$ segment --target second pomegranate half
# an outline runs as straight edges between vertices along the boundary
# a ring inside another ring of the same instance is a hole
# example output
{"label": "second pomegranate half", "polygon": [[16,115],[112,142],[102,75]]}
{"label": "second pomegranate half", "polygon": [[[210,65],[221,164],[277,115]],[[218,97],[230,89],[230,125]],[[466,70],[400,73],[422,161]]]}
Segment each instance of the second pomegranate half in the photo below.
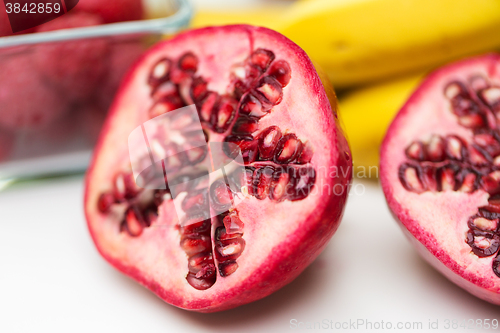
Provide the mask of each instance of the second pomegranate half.
{"label": "second pomegranate half", "polygon": [[[115,267],[147,287],[168,303],[189,310],[211,312],[228,309],[263,298],[292,281],[320,254],[340,223],[351,182],[352,166],[348,144],[338,124],[335,95],[329,87],[324,87],[313,65],[303,50],[282,35],[267,29],[241,25],[191,30],[159,44],[147,52],[127,75],[113,104],[100,137],[86,181],[85,209],[89,230],[100,253]],[[239,167],[219,174],[199,172],[201,165],[215,166],[217,158],[231,160],[239,154]],[[167,117],[165,122],[186,135],[182,138],[160,128],[151,131],[151,124]],[[143,137],[149,148],[135,155],[131,132]],[[187,117],[179,116],[178,109],[194,106],[198,126]],[[158,169],[152,168],[155,156],[169,156],[157,163]],[[222,157],[215,154],[217,143],[223,144]],[[135,167],[148,171],[137,177]],[[162,180],[157,188],[158,174]]]}
{"label": "second pomegranate half", "polygon": [[390,208],[406,234],[425,259],[455,283],[476,296],[495,304],[500,304],[500,87],[500,55],[488,54],[465,60],[440,68],[426,78],[400,111],[388,130],[381,149],[381,183]]}

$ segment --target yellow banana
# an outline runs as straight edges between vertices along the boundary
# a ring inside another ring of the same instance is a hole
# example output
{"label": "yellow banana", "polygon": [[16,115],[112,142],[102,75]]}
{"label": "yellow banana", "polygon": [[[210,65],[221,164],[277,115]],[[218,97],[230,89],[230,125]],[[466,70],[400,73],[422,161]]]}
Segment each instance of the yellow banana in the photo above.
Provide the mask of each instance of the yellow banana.
{"label": "yellow banana", "polygon": [[194,28],[215,25],[239,24],[244,23],[276,29],[275,22],[277,22],[282,15],[284,10],[282,7],[267,6],[263,8],[258,8],[242,11],[231,10],[227,11],[213,10],[197,10],[194,15],[191,24]]}
{"label": "yellow banana", "polygon": [[494,49],[500,47],[500,0],[309,0],[295,2],[286,9],[272,10],[261,9],[239,14],[232,12],[217,16],[212,13],[200,11],[195,15],[194,22],[195,26],[231,23],[247,23],[266,26],[279,31],[300,45],[325,71],[336,88],[348,87],[404,73],[426,69],[466,55]]}
{"label": "yellow banana", "polygon": [[355,175],[360,172],[366,174],[361,177],[370,177],[374,178],[378,176],[379,148],[386,131],[388,127],[395,115],[403,105],[422,79],[424,75],[420,74],[393,80],[362,88],[352,91],[339,98],[339,110],[346,134],[351,148],[355,170],[354,168]]}

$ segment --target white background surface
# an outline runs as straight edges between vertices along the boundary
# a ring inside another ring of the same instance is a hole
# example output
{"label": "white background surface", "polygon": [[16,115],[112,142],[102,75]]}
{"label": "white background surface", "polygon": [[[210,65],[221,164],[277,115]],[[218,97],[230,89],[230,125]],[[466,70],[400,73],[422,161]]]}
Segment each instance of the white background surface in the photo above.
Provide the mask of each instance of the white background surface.
{"label": "white background surface", "polygon": [[[208,332],[269,332],[310,331],[290,328],[290,319],[307,322],[327,320],[338,322],[361,319],[377,322],[423,322],[424,330],[403,330],[403,332],[437,332],[426,328],[429,321],[439,320],[440,332],[452,331],[475,332],[479,330],[444,330],[444,319],[500,319],[500,308],[477,299],[449,282],[419,258],[406,240],[389,213],[379,185],[359,182],[355,189],[360,193],[365,186],[365,194],[351,194],[341,226],[322,255],[292,283],[267,298],[233,310],[214,314],[197,314],[175,308],[165,303],[150,292],[116,271],[99,256],[90,238],[83,215],[83,183],[81,176],[26,184],[0,192],[0,332]],[[356,332],[369,331],[361,328]]]}
{"label": "white background surface", "polygon": [[[306,329],[291,329],[290,322],[293,318],[300,322],[320,322],[324,320],[339,322],[355,321],[359,319],[375,322],[422,322],[423,330],[401,330],[407,332],[476,332],[480,330],[444,330],[445,320],[500,319],[500,308],[475,298],[448,281],[419,258],[390,216],[380,188],[374,183],[358,183],[358,194],[365,186],[365,193],[358,195],[352,192],[341,226],[322,255],[292,283],[267,298],[233,310],[214,314],[197,314],[175,308],[165,303],[150,292],[116,271],[101,258],[95,249],[88,232],[83,214],[83,181],[81,177],[29,183],[0,192],[0,332],[148,332],[312,332]],[[196,5],[219,6],[229,1],[215,0],[195,0]],[[428,330],[429,321],[439,321],[439,330]],[[369,332],[361,326],[358,330],[341,330],[355,332]]]}

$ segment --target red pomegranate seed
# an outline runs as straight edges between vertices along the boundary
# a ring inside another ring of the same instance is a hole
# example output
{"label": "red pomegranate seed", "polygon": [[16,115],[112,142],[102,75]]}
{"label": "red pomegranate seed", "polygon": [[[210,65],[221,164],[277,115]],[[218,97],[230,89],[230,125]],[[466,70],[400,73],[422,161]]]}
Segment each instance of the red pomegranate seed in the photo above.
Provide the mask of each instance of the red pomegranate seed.
{"label": "red pomegranate seed", "polygon": [[141,235],[143,231],[145,224],[144,218],[139,209],[135,206],[130,206],[127,210],[125,214],[125,219],[124,223],[129,234],[133,237],[137,237]]}
{"label": "red pomegranate seed", "polygon": [[191,149],[191,145],[186,145],[189,147],[185,147],[184,151],[183,151],[186,158],[184,165],[185,166],[192,166],[196,165],[205,159],[208,153],[208,149],[206,146],[192,147]]}
{"label": "red pomegranate seed", "polygon": [[470,97],[462,98],[463,97],[458,97],[452,100],[451,101],[452,111],[456,116],[460,117],[479,113],[479,107],[476,102],[470,99]]}
{"label": "red pomegranate seed", "polygon": [[285,134],[280,140],[275,151],[274,161],[281,164],[285,164],[294,162],[295,160],[300,154],[302,150],[302,142],[297,138],[295,134]]}
{"label": "red pomegranate seed", "polygon": [[287,187],[290,181],[290,175],[286,169],[281,168],[281,169],[275,171],[271,185],[270,189],[269,198],[275,201],[280,202],[286,199]]}
{"label": "red pomegranate seed", "polygon": [[196,273],[195,276],[196,278],[201,279],[207,279],[211,278],[215,276],[216,272],[215,264],[214,263],[210,263],[203,266],[202,266],[201,270]]}
{"label": "red pomegranate seed", "polygon": [[[231,212],[223,218],[224,229],[224,233],[226,233],[230,235],[236,234],[240,236],[240,238],[243,231],[244,223],[242,222],[237,213],[238,212],[234,210]],[[223,236],[218,235],[222,238],[219,239],[223,239]]]}
{"label": "red pomegranate seed", "polygon": [[254,182],[255,190],[254,195],[257,199],[262,200],[269,196],[271,184],[273,177],[274,172],[274,168],[270,166],[266,166],[257,170],[254,177]]}
{"label": "red pomegranate seed", "polygon": [[222,241],[216,241],[215,248],[218,254],[223,258],[230,257],[231,259],[235,259],[240,256],[243,251],[245,246],[245,241],[241,238],[234,238],[234,239]]}
{"label": "red pomegranate seed", "polygon": [[477,92],[487,88],[489,87],[489,83],[487,82],[486,78],[480,75],[478,75],[471,77],[469,80],[469,84],[472,89],[472,90]]}
{"label": "red pomegranate seed", "polygon": [[252,86],[254,85],[256,80],[261,76],[262,72],[261,68],[250,64],[250,65],[245,66],[245,71],[246,75],[245,76],[245,85],[247,88]]}
{"label": "red pomegranate seed", "polygon": [[456,168],[451,165],[448,165],[441,168],[439,168],[437,172],[439,181],[438,186],[438,190],[441,191],[454,191],[457,186],[460,185],[456,183],[455,175],[457,171],[457,168]]}
{"label": "red pomegranate seed", "polygon": [[258,155],[258,148],[257,141],[255,140],[250,142],[245,142],[245,141],[240,145],[243,161],[247,164],[252,163],[257,159]]}
{"label": "red pomegranate seed", "polygon": [[437,180],[437,171],[435,167],[433,166],[424,166],[422,169],[422,179],[423,187],[432,192],[435,192],[439,191],[439,188]]}
{"label": "red pomegranate seed", "polygon": [[115,176],[114,183],[114,187],[113,194],[117,202],[118,201],[122,201],[132,199],[136,197],[142,190],[142,189],[138,187],[135,181],[133,174],[130,172],[123,172],[125,173],[120,173]]}
{"label": "red pomegranate seed", "polygon": [[458,173],[457,177],[461,186],[458,190],[458,191],[462,192],[471,193],[478,189],[478,179],[479,179],[476,173],[470,170],[466,169],[464,169]]}
{"label": "red pomegranate seed", "polygon": [[288,84],[291,78],[291,69],[287,61],[281,60],[276,60],[271,66],[268,72],[268,75],[273,77],[276,78],[279,83],[284,87]]}
{"label": "red pomegranate seed", "polygon": [[496,253],[500,246],[500,241],[499,236],[494,233],[472,229],[467,232],[467,241],[468,245],[472,248],[473,253],[480,257],[487,257],[492,255]]}
{"label": "red pomegranate seed", "polygon": [[500,154],[500,144],[498,136],[498,133],[490,130],[475,133],[473,139],[476,144],[480,147],[484,149],[490,156],[496,156]]}
{"label": "red pomegranate seed", "polygon": [[170,192],[169,190],[157,189],[159,190],[154,190],[153,197],[153,202],[157,207],[161,205],[165,199],[169,197],[170,196]]}
{"label": "red pomegranate seed", "polygon": [[207,219],[200,221],[199,222],[197,218],[193,220],[198,222],[192,222],[188,219],[184,222],[184,226],[182,227],[182,231],[184,235],[191,234],[200,234],[210,232],[211,223],[211,219]]}
{"label": "red pomegranate seed", "polygon": [[461,115],[458,119],[459,124],[467,128],[471,129],[475,129],[480,128],[485,126],[486,122],[486,121],[483,115],[478,113],[470,113],[470,114],[462,116]]}
{"label": "red pomegranate seed", "polygon": [[[228,176],[228,180],[229,182],[230,188],[237,192],[241,192],[241,187],[247,185],[246,173],[245,168],[238,168]],[[249,168],[251,167],[246,167]],[[252,173],[253,175],[253,170]]]}
{"label": "red pomegranate seed", "polygon": [[500,251],[494,259],[492,263],[492,268],[494,273],[499,277],[500,277]]}
{"label": "red pomegranate seed", "polygon": [[490,88],[484,89],[480,91],[478,95],[481,99],[487,105],[496,113],[500,110],[500,87],[492,87]]}
{"label": "red pomegranate seed", "polygon": [[189,258],[188,262],[188,266],[189,272],[195,274],[199,272],[203,269],[204,266],[208,265],[213,264],[213,258],[212,253],[206,252],[208,253],[200,253],[193,256]]}
{"label": "red pomegranate seed", "polygon": [[422,142],[418,141],[415,141],[409,145],[405,151],[406,155],[409,159],[412,159],[418,161],[423,161],[426,159],[425,148]]}
{"label": "red pomegranate seed", "polygon": [[469,220],[468,224],[470,228],[472,228],[484,231],[495,231],[498,229],[499,223],[499,219],[492,219],[494,220],[487,219],[483,217],[471,217]]}
{"label": "red pomegranate seed", "polygon": [[166,96],[156,103],[153,106],[149,111],[149,117],[152,118],[159,116],[168,112],[176,110],[184,106],[184,105],[180,97],[173,95],[169,95],[171,96]]}
{"label": "red pomegranate seed", "polygon": [[417,166],[410,165],[406,164],[401,164],[399,171],[399,176],[401,183],[406,189],[410,191],[419,193],[424,191],[425,187],[423,186],[421,178],[420,171]]}
{"label": "red pomegranate seed", "polygon": [[192,79],[191,77],[187,77],[178,83],[178,93],[184,105],[190,105],[194,103],[194,102],[191,96],[191,91]]}
{"label": "red pomegranate seed", "polygon": [[253,133],[258,130],[258,120],[259,119],[242,115],[240,116],[239,116],[232,129],[232,133],[235,134],[249,134]]}
{"label": "red pomegranate seed", "polygon": [[[253,195],[254,193],[253,181],[255,170],[255,168],[249,167],[245,167],[245,171],[243,176],[242,183],[244,186],[247,186],[247,190],[249,195]],[[244,184],[243,182],[247,181]]]}
{"label": "red pomegranate seed", "polygon": [[293,184],[293,191],[290,191],[290,189],[287,189],[287,195],[288,199],[292,201],[301,200],[305,199],[310,193],[315,183],[316,177],[316,173],[314,168],[306,167],[295,169],[289,169],[289,175],[294,180],[289,182]]}
{"label": "red pomegranate seed", "polygon": [[240,104],[239,113],[245,115],[251,116],[253,117],[260,118],[264,116],[268,113],[267,110],[265,112],[262,103],[258,98],[253,95],[249,93],[242,97]]}
{"label": "red pomegranate seed", "polygon": [[224,152],[228,157],[235,159],[241,151],[241,147],[240,145],[242,141],[253,141],[253,137],[250,135],[228,135],[230,136],[226,136],[224,140],[224,144],[222,148]]}
{"label": "red pomegranate seed", "polygon": [[158,210],[157,208],[154,204],[149,207],[145,209],[143,213],[145,225],[147,227],[149,227],[157,221],[158,215]]}
{"label": "red pomegranate seed", "polygon": [[208,92],[207,88],[208,84],[203,78],[199,77],[195,77],[192,82],[191,87],[191,98],[196,102],[203,100]]}
{"label": "red pomegranate seed", "polygon": [[154,88],[158,87],[161,83],[168,81],[171,67],[172,67],[172,62],[171,60],[167,58],[163,58],[158,61],[157,62],[152,68],[150,75],[148,79],[148,84]]}
{"label": "red pomegranate seed", "polygon": [[180,57],[179,62],[179,68],[184,71],[187,72],[196,72],[198,65],[198,58],[191,52],[187,52]]}
{"label": "red pomegranate seed", "polygon": [[114,195],[111,193],[104,193],[102,194],[101,194],[98,200],[97,206],[99,211],[102,213],[107,213],[110,209],[112,205],[116,202],[115,199]]}
{"label": "red pomegranate seed", "polygon": [[231,207],[233,200],[233,195],[229,187],[222,179],[218,179],[211,184],[210,190],[210,194],[212,206],[216,211],[225,211]]}
{"label": "red pomegranate seed", "polygon": [[[258,142],[250,135],[242,136],[238,136],[232,135],[225,138],[225,142],[230,142],[235,144],[239,146],[243,160],[246,164],[253,163],[257,159],[258,155]],[[230,157],[235,157],[234,152],[225,152]]]}
{"label": "red pomegranate seed", "polygon": [[498,196],[491,196],[488,200],[488,204],[485,208],[489,211],[491,212],[500,213],[500,196],[496,195]]}
{"label": "red pomegranate seed", "polygon": [[209,210],[208,204],[209,206],[207,195],[207,189],[200,189],[198,190],[189,192],[182,202],[181,207],[185,212],[189,211],[191,213],[200,212],[205,212]]}
{"label": "red pomegranate seed", "polygon": [[203,252],[211,251],[211,241],[209,236],[203,235],[189,234],[191,235],[184,235],[181,239],[180,245],[187,255],[190,256]]}
{"label": "red pomegranate seed", "polygon": [[263,130],[259,135],[258,140],[259,152],[259,156],[261,160],[271,160],[273,157],[278,143],[282,137],[281,130],[276,126],[271,126]]}
{"label": "red pomegranate seed", "polygon": [[[243,225],[240,230],[241,231],[231,233],[227,233],[225,227],[220,227],[216,229],[215,238],[217,240],[228,240],[242,237],[242,231]],[[223,218],[225,219],[227,216]],[[232,222],[227,222],[230,223]]]}
{"label": "red pomegranate seed", "polygon": [[194,275],[196,274],[189,273],[186,277],[187,282],[194,288],[198,290],[205,290],[209,288],[214,284],[216,280],[215,275],[211,278],[207,279],[203,278],[198,278]]}
{"label": "red pomegranate seed", "polygon": [[250,55],[250,63],[255,66],[256,66],[261,69],[263,73],[269,66],[274,59],[275,57],[274,53],[272,51],[261,48],[260,48],[256,50]]}
{"label": "red pomegranate seed", "polygon": [[499,194],[500,192],[500,171],[494,171],[483,177],[481,179],[481,183],[483,190],[489,193],[490,194]]}
{"label": "red pomegranate seed", "polygon": [[443,139],[439,136],[437,135],[433,135],[430,139],[426,146],[426,155],[428,159],[429,160],[433,162],[439,162],[444,160],[445,156],[445,143]]}
{"label": "red pomegranate seed", "polygon": [[228,262],[220,263],[219,266],[219,275],[220,273],[221,277],[225,277],[230,275],[234,273],[237,269],[238,268],[238,264],[234,261],[226,261]]}
{"label": "red pomegranate seed", "polygon": [[219,96],[217,93],[213,92],[208,92],[205,98],[201,103],[200,101],[200,106],[198,106],[198,111],[200,116],[200,120],[207,122],[210,122],[212,118],[212,114],[215,106],[218,102]]}
{"label": "red pomegranate seed", "polygon": [[179,145],[173,142],[166,145],[162,145],[157,141],[150,141],[151,145],[151,150],[153,154],[160,158],[164,157],[163,160],[163,164],[165,171],[170,172],[176,172],[180,170],[183,166],[187,164],[187,157],[185,152],[181,149]]}
{"label": "red pomegranate seed", "polygon": [[489,146],[498,144],[498,142],[493,133],[489,132],[484,132],[482,133],[476,133],[473,138],[474,142],[478,145],[485,148]]}
{"label": "red pomegranate seed", "polygon": [[248,89],[248,88],[245,83],[244,83],[240,80],[236,80],[233,85],[233,94],[235,98],[240,99],[245,94]]}
{"label": "red pomegranate seed", "polygon": [[283,95],[282,87],[280,83],[278,82],[276,78],[270,76],[266,76],[260,79],[259,83],[255,89],[272,105],[276,105],[280,103],[282,99]]}
{"label": "red pomegranate seed", "polygon": [[151,95],[153,99],[155,102],[159,101],[168,96],[176,96],[180,98],[178,91],[178,89],[176,85],[169,81],[166,81],[158,86],[157,88],[152,91]]}
{"label": "red pomegranate seed", "polygon": [[301,152],[299,158],[298,156],[297,163],[300,164],[305,164],[309,163],[312,159],[313,155],[313,148],[309,141],[307,141],[303,144],[302,152]]}
{"label": "red pomegranate seed", "polygon": [[458,137],[454,135],[450,135],[446,137],[446,154],[448,158],[456,160],[461,161],[463,160],[466,153],[466,150],[465,145],[462,140]]}
{"label": "red pomegranate seed", "polygon": [[469,98],[470,98],[469,92],[468,91],[465,85],[461,82],[457,81],[453,81],[446,85],[445,89],[444,90],[444,95],[450,100],[458,97]]}
{"label": "red pomegranate seed", "polygon": [[238,103],[235,99],[227,96],[222,96],[217,106],[215,111],[212,116],[213,117],[212,122],[215,131],[219,133],[224,133],[232,122],[236,113],[236,110]]}
{"label": "red pomegranate seed", "polygon": [[477,145],[473,144],[469,146],[468,156],[470,161],[473,165],[481,166],[491,164],[492,160],[488,153],[483,149]]}

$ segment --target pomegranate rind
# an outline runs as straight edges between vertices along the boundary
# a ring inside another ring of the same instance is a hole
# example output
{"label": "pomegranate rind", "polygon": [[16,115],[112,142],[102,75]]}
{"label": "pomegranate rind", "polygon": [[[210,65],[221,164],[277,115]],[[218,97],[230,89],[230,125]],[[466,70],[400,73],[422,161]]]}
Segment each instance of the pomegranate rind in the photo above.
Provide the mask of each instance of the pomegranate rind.
{"label": "pomegranate rind", "polygon": [[[338,123],[336,104],[333,109],[327,96],[334,96],[332,92],[327,93],[312,63],[303,50],[285,37],[269,29],[242,25],[213,27],[189,31],[157,45],[143,55],[126,76],[109,112],[86,177],[85,212],[90,233],[99,252],[115,268],[141,283],[168,303],[181,308],[202,312],[213,312],[228,309],[263,298],[291,282],[319,255],[337,229],[342,217],[352,176],[352,164],[349,147]],[[239,268],[236,273],[223,278],[219,276],[215,284],[207,290],[196,290],[186,283],[187,259],[185,254],[179,247],[178,223],[172,202],[164,202],[159,208],[159,218],[164,228],[146,229],[138,239],[117,232],[119,222],[98,212],[97,202],[103,190],[109,190],[110,179],[117,170],[110,167],[128,164],[127,136],[132,130],[148,119],[148,88],[146,84],[150,68],[162,56],[176,57],[189,50],[201,55],[200,67],[207,77],[213,78],[211,90],[227,88],[228,76],[217,80],[217,72],[226,74],[233,63],[244,60],[252,49],[267,47],[275,52],[277,59],[286,59],[292,67],[292,79],[286,88],[294,92],[285,94],[282,101],[267,118],[262,119],[264,129],[279,118],[281,126],[290,126],[299,137],[306,137],[316,150],[310,163],[317,168],[316,190],[303,200],[282,202],[279,206],[269,200],[248,199],[238,206],[241,219],[245,221],[244,239],[246,243],[245,251],[238,259]],[[291,113],[284,116],[278,112],[291,108]],[[216,59],[207,66],[204,59]],[[334,194],[333,187],[343,190]],[[332,167],[336,173],[332,176]]]}
{"label": "pomegranate rind", "polygon": [[466,82],[473,76],[480,75],[498,84],[500,80],[500,56],[496,54],[488,54],[463,60],[438,69],[427,77],[404,105],[390,125],[381,147],[380,176],[382,188],[390,210],[405,234],[424,259],[454,283],[472,294],[493,304],[500,304],[500,280],[491,269],[494,256],[479,258],[471,252],[471,248],[465,241],[468,228],[467,220],[477,212],[478,207],[486,205],[489,194],[482,190],[468,193],[451,191],[414,193],[405,189],[398,178],[398,167],[408,160],[404,150],[414,141],[430,137],[433,133],[444,137],[448,135],[457,135],[472,143],[472,131],[460,126],[450,108],[449,103],[444,96],[444,88],[449,82],[458,81]]}

